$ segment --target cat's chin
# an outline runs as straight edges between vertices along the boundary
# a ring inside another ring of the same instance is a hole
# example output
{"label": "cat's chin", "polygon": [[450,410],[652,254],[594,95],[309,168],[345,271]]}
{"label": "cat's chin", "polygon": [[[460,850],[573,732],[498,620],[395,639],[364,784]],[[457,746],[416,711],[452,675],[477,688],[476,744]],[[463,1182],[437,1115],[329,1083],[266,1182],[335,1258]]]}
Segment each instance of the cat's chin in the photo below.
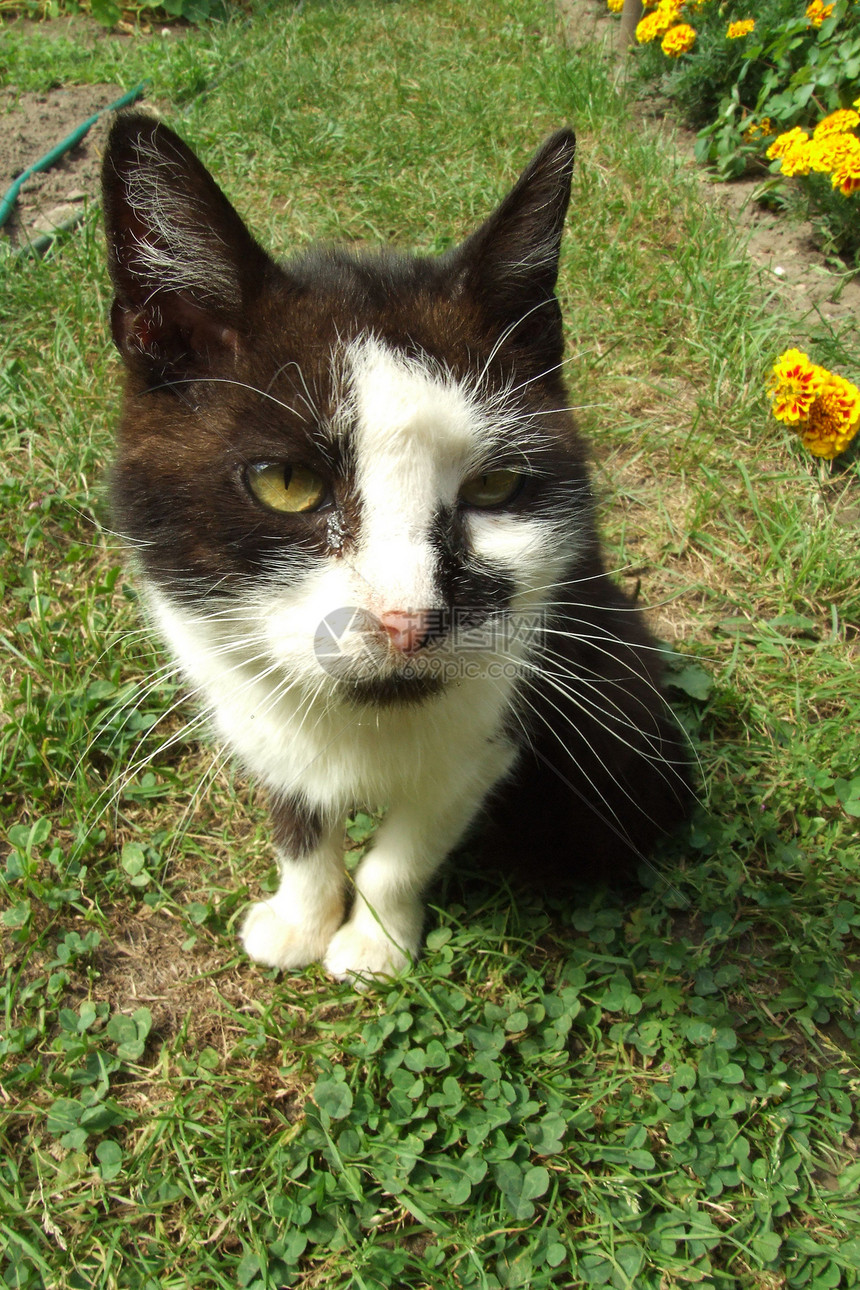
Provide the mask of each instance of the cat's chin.
{"label": "cat's chin", "polygon": [[341,680],[338,686],[339,694],[349,703],[360,706],[378,707],[383,706],[405,706],[419,704],[437,696],[446,688],[444,676],[428,674],[404,676],[396,673],[391,673],[368,678]]}

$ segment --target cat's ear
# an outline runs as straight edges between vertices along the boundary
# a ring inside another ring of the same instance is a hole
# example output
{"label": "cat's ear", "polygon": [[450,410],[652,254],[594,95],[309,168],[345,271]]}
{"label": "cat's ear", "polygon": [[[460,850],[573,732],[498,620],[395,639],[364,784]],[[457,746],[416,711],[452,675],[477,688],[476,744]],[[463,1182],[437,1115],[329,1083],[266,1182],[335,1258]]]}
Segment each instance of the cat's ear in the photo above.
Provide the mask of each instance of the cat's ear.
{"label": "cat's ear", "polygon": [[110,271],[115,290],[111,324],[115,341],[129,367],[148,373],[172,374],[201,372],[225,361],[237,346],[245,310],[259,292],[271,263],[201,162],[176,134],[154,117],[139,111],[118,114],[109,134],[102,170],[103,193]]}
{"label": "cat's ear", "polygon": [[489,219],[453,253],[457,287],[477,302],[499,331],[508,331],[513,345],[534,345],[561,351],[561,315],[555,296],[562,231],[569,201],[576,140],[571,129],[561,129],[544,142],[515,185]]}

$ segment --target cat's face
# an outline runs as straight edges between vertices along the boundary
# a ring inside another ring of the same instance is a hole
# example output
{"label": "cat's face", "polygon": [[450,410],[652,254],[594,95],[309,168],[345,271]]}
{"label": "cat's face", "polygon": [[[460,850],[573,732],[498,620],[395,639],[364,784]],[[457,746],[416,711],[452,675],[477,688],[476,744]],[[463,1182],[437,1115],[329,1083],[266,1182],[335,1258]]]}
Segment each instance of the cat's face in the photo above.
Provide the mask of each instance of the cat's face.
{"label": "cat's face", "polygon": [[146,116],[134,114],[117,120],[105,162],[105,191],[112,271],[117,290],[113,332],[130,371],[112,493],[119,526],[133,542],[157,612],[178,621],[202,642],[316,693],[336,693],[372,703],[423,699],[458,680],[457,664],[523,656],[530,630],[511,631],[512,616],[535,614],[591,542],[587,481],[560,380],[560,322],[553,289],[573,151],[570,135],[552,139],[493,217],[457,251],[437,260],[328,251],[276,266],[257,246],[199,163],[176,137]]}

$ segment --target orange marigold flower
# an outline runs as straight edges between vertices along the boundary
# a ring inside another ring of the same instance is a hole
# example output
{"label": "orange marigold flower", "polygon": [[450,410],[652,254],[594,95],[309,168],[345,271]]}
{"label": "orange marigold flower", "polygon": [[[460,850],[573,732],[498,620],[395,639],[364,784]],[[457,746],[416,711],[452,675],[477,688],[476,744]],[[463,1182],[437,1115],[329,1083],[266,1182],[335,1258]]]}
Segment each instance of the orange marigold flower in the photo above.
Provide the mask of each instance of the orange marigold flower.
{"label": "orange marigold flower", "polygon": [[854,152],[848,155],[832,170],[831,179],[833,188],[839,190],[844,196],[849,197],[855,192],[860,190],[860,147]]}
{"label": "orange marigold flower", "polygon": [[817,27],[821,26],[825,19],[829,17],[833,12],[834,4],[824,4],[822,0],[812,0],[806,9],[806,15],[810,25]]}
{"label": "orange marigold flower", "polygon": [[778,136],[768,149],[765,155],[770,159],[780,159],[782,173],[787,176],[798,174],[807,174],[810,168],[809,139],[808,133],[799,127],[795,128]]}
{"label": "orange marigold flower", "polygon": [[648,43],[667,32],[677,20],[680,15],[682,6],[673,0],[658,0],[657,8],[639,21],[636,30],[636,38],[639,43]]}
{"label": "orange marigold flower", "polygon": [[849,381],[836,374],[824,371],[824,380],[818,393],[812,402],[807,416],[798,426],[804,446],[815,455],[831,460],[845,450],[860,428],[860,390]]}
{"label": "orange marigold flower", "polygon": [[784,352],[774,365],[767,383],[767,393],[771,401],[773,414],[777,419],[786,423],[796,423],[806,419],[812,404],[823,384],[825,373],[823,369],[811,363],[807,354],[793,348]]}
{"label": "orange marigold flower", "polygon": [[805,143],[810,136],[800,127],[795,127],[791,130],[780,134],[770,146],[767,151],[766,156],[770,159],[781,158],[785,152],[800,143]]}
{"label": "orange marigold flower", "polygon": [[854,134],[830,134],[817,139],[813,138],[808,145],[808,153],[811,170],[820,173],[831,173],[852,161],[860,160],[860,140]]}
{"label": "orange marigold flower", "polygon": [[813,138],[817,139],[831,134],[846,132],[854,128],[860,121],[860,113],[853,109],[838,109],[821,120],[816,126],[813,132]]}
{"label": "orange marigold flower", "polygon": [[743,37],[751,33],[755,27],[755,19],[748,19],[733,22],[729,24],[726,34],[728,39],[735,39]]}
{"label": "orange marigold flower", "polygon": [[765,138],[773,135],[772,123],[770,117],[765,117],[758,123],[752,122],[745,130],[743,136],[747,142],[751,142],[758,138]]}
{"label": "orange marigold flower", "polygon": [[791,176],[798,174],[804,175],[809,173],[811,162],[810,150],[807,144],[800,142],[794,147],[786,151],[780,160],[782,175]]}
{"label": "orange marigold flower", "polygon": [[660,21],[662,16],[656,11],[652,11],[639,21],[636,27],[635,34],[638,43],[649,43],[655,39],[661,32]]}
{"label": "orange marigold flower", "polygon": [[661,45],[662,52],[670,57],[678,57],[690,50],[695,42],[696,38],[696,31],[691,25],[682,23],[672,27],[663,38]]}
{"label": "orange marigold flower", "polygon": [[624,0],[607,0],[609,11],[615,13],[620,13],[623,8]]}

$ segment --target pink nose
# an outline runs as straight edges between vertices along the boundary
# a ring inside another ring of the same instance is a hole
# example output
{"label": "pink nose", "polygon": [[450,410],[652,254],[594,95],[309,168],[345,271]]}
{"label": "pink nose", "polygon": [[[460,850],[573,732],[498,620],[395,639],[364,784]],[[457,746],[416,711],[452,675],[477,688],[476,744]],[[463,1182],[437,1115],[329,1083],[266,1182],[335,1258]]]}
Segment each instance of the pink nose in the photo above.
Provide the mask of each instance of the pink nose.
{"label": "pink nose", "polygon": [[380,625],[388,637],[392,647],[400,653],[410,656],[418,652],[424,646],[431,631],[431,611],[411,611],[391,610],[382,614],[379,619]]}

